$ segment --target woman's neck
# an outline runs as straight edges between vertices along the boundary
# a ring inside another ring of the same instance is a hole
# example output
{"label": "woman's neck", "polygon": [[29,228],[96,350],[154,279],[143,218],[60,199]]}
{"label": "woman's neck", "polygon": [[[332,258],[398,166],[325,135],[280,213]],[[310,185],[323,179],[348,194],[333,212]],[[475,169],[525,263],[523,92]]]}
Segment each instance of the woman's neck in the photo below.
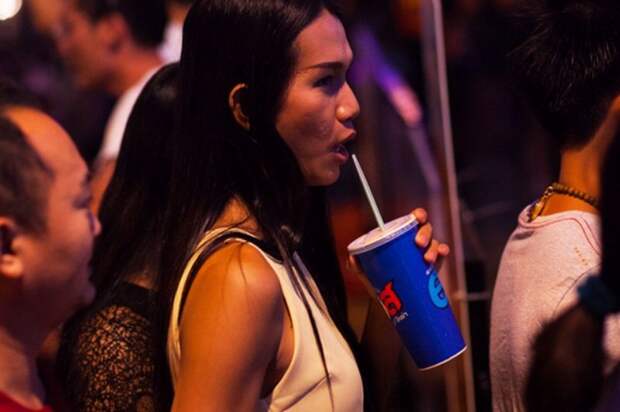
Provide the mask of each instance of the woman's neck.
{"label": "woman's neck", "polygon": [[259,238],[263,238],[263,234],[260,229],[256,220],[251,214],[246,205],[241,200],[234,196],[228,203],[221,214],[213,225],[213,228],[236,227],[247,231]]}

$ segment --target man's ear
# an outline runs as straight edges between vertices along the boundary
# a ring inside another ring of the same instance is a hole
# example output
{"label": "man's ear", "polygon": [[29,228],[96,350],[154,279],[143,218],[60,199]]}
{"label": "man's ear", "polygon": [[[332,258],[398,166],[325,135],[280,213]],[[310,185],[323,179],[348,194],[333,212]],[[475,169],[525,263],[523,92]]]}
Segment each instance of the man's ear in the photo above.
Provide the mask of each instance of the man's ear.
{"label": "man's ear", "polygon": [[3,217],[0,217],[0,276],[16,279],[22,277],[24,268],[22,260],[20,256],[16,254],[13,246],[14,240],[18,232],[16,223],[11,219]]}
{"label": "man's ear", "polygon": [[96,23],[96,34],[100,41],[106,49],[112,52],[118,51],[126,40],[131,37],[131,33],[127,23],[120,13],[116,12],[104,17]]}
{"label": "man's ear", "polygon": [[248,91],[248,87],[246,83],[241,83],[234,86],[230,92],[228,101],[230,109],[236,121],[243,129],[248,130],[250,129],[250,123],[249,119],[244,111],[243,104],[244,99],[243,96]]}

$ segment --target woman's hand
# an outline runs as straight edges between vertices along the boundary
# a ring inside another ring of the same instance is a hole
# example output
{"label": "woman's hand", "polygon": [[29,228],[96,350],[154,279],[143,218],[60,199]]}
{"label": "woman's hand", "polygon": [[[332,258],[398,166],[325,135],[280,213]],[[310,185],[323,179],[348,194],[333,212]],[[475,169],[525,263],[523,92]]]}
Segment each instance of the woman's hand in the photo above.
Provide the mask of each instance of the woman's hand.
{"label": "woman's hand", "polygon": [[[414,216],[418,223],[418,230],[414,241],[415,245],[424,251],[424,260],[433,265],[438,269],[441,265],[444,257],[450,253],[450,249],[448,245],[440,242],[432,237],[432,226],[428,219],[428,215],[424,208],[417,208],[410,213]],[[349,258],[349,269],[357,273],[361,273],[362,271],[356,259],[350,255]]]}
{"label": "woman's hand", "polygon": [[410,213],[415,217],[419,224],[419,228],[415,240],[415,244],[421,249],[425,250],[424,257],[425,261],[434,265],[438,268],[443,261],[443,258],[449,254],[450,250],[449,246],[432,238],[432,226],[430,222],[428,222],[428,215],[424,208],[417,208]]}

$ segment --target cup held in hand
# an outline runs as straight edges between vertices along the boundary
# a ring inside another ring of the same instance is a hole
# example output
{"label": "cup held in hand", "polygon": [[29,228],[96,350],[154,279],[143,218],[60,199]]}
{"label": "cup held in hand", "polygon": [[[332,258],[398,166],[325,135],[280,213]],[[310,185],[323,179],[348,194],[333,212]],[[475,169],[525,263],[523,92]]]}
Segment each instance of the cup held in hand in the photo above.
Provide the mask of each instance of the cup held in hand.
{"label": "cup held in hand", "polygon": [[405,345],[419,368],[423,370],[440,365],[454,358],[465,351],[466,346],[449,304],[447,296],[433,266],[424,261],[423,252],[413,243],[417,230],[417,222],[413,216],[407,215],[385,224],[383,230],[377,228],[357,239],[348,246],[349,253],[355,256],[377,294],[379,300],[398,331]]}

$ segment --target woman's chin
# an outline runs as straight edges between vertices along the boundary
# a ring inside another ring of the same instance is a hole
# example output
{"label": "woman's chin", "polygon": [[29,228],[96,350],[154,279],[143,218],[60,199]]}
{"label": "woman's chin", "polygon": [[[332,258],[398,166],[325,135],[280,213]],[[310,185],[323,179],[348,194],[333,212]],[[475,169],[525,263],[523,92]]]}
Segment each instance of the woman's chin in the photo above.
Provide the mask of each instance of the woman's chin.
{"label": "woman's chin", "polygon": [[320,173],[316,173],[306,177],[306,184],[313,187],[324,186],[329,186],[337,182],[340,176],[341,170],[339,166],[326,170],[322,170]]}

